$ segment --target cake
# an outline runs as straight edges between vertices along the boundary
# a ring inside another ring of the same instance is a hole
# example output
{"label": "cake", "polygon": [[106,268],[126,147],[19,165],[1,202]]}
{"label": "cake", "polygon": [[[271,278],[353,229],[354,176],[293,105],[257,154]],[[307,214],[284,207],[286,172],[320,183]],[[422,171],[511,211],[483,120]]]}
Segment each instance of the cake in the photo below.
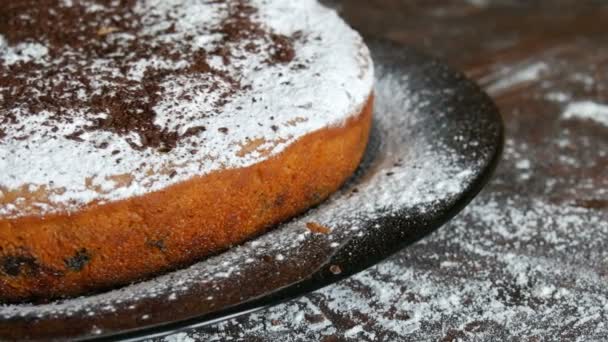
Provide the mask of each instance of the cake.
{"label": "cake", "polygon": [[0,16],[0,302],[51,300],[113,288],[182,267],[246,241],[317,204],[337,190],[355,170],[366,147],[372,118],[373,88],[373,64],[362,38],[332,11],[312,0],[285,1],[281,0],[48,0],[2,0]]}

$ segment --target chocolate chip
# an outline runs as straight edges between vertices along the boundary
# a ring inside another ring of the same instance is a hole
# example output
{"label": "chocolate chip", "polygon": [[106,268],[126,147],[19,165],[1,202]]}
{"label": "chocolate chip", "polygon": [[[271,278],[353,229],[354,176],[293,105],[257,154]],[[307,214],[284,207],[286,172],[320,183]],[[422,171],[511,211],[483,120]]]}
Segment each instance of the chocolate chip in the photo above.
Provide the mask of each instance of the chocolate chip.
{"label": "chocolate chip", "polygon": [[150,247],[155,248],[161,251],[165,251],[166,246],[165,245],[165,241],[162,239],[159,239],[155,240],[151,240],[146,242],[146,245]]}
{"label": "chocolate chip", "polygon": [[91,260],[91,256],[87,249],[83,248],[76,252],[73,256],[64,260],[65,265],[69,270],[77,272],[81,271]]}
{"label": "chocolate chip", "polygon": [[15,277],[22,275],[34,275],[38,273],[40,268],[35,258],[29,255],[7,255],[9,256],[4,256],[0,262],[0,264],[4,273],[10,276]]}

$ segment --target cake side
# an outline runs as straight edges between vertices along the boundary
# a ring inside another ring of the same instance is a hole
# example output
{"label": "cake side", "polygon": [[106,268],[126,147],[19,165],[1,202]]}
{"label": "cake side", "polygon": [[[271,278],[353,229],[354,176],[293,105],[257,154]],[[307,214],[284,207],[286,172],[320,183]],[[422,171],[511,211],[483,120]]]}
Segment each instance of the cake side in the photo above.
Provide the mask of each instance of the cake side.
{"label": "cake side", "polygon": [[44,300],[84,294],[125,284],[191,263],[211,254],[216,253],[262,233],[274,225],[293,216],[322,201],[337,189],[351,175],[358,165],[367,145],[372,118],[373,100],[370,96],[362,111],[350,116],[343,125],[320,130],[302,137],[281,152],[261,162],[241,168],[220,170],[173,185],[163,190],[102,205],[95,205],[73,214],[53,214],[42,217],[0,219],[0,302],[13,302],[27,300]]}

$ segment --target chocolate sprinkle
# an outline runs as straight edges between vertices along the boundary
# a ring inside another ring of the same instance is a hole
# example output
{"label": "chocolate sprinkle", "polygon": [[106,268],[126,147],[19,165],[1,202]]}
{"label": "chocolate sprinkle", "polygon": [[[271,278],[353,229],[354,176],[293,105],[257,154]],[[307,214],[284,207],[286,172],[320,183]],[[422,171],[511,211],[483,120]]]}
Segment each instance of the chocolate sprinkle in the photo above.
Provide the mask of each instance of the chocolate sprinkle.
{"label": "chocolate sprinkle", "polygon": [[72,271],[78,272],[82,270],[91,260],[91,256],[87,249],[83,248],[75,252],[75,255],[65,260],[65,264],[68,269]]}
{"label": "chocolate sprinkle", "polygon": [[24,273],[30,276],[38,273],[40,268],[35,258],[29,255],[9,255],[2,258],[0,264],[4,273],[10,276],[15,277],[22,275]]}
{"label": "chocolate sprinkle", "polygon": [[[135,10],[136,0],[98,1],[104,10],[90,11],[86,4],[75,2],[68,6],[57,0],[40,1],[34,0],[1,0],[0,33],[10,46],[25,43],[40,43],[49,49],[44,61],[19,61],[5,64],[0,56],[0,140],[6,135],[5,130],[16,130],[17,116],[35,115],[45,111],[53,113],[47,125],[59,126],[65,123],[74,123],[74,115],[85,113],[88,124],[78,124],[75,131],[62,136],[73,141],[84,142],[80,135],[87,131],[107,131],[123,136],[131,148],[138,151],[153,148],[165,153],[178,145],[181,139],[204,132],[204,127],[197,127],[180,134],[177,128],[163,128],[155,123],[163,82],[170,76],[191,76],[215,80],[207,91],[219,91],[219,98],[213,104],[213,110],[199,113],[201,118],[211,117],[218,114],[231,97],[248,87],[226,72],[211,66],[210,60],[219,56],[225,65],[231,64],[235,58],[234,43],[245,43],[246,51],[255,55],[262,47],[270,49],[267,64],[288,64],[296,57],[292,38],[269,31],[255,20],[258,9],[245,0],[225,0],[225,18],[213,32],[221,35],[220,47],[208,52],[192,44],[177,43],[155,44],[152,38],[157,32],[151,33],[143,29],[143,18]],[[146,67],[139,82],[128,75],[139,60],[157,57],[173,62],[190,61],[188,66],[179,68]],[[121,74],[100,73],[93,65],[95,61],[107,61],[119,69]],[[176,32],[175,22],[161,33],[170,34]],[[119,35],[128,35],[134,39],[113,39]],[[203,32],[211,28],[198,28]],[[15,111],[16,105],[22,110]],[[139,139],[133,138],[133,132]]]}

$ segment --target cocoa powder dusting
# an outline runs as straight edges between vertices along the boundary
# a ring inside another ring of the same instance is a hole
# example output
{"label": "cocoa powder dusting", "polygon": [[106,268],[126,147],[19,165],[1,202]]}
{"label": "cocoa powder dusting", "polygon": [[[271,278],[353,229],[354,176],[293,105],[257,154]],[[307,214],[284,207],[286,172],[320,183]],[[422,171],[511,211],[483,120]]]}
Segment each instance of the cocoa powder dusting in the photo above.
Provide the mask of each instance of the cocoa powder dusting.
{"label": "cocoa powder dusting", "polygon": [[[269,49],[267,63],[271,65],[289,63],[295,59],[294,38],[276,34],[256,21],[257,9],[246,0],[229,0],[212,2],[225,4],[224,18],[218,27],[197,27],[199,34],[218,33],[221,37],[218,47],[209,52],[194,44],[196,31],[188,42],[167,42],[160,45],[152,38],[160,34],[170,35],[177,30],[172,18],[160,18],[171,24],[162,31],[146,31],[142,16],[135,11],[138,0],[94,0],[96,10],[91,10],[92,4],[75,1],[69,4],[59,0],[0,0],[0,37],[9,47],[24,44],[39,44],[48,50],[44,57],[32,60],[19,60],[11,64],[0,55],[0,139],[6,136],[6,132],[18,129],[19,117],[37,115],[42,112],[52,113],[45,125],[51,127],[61,127],[64,123],[77,126],[70,134],[50,129],[48,133],[79,142],[87,142],[81,137],[87,132],[101,130],[121,135],[134,151],[154,148],[162,152],[170,151],[184,138],[205,133],[205,127],[191,128],[180,134],[179,127],[163,128],[155,122],[158,113],[156,107],[163,95],[163,84],[169,78],[184,77],[211,80],[211,86],[200,85],[196,90],[216,95],[211,99],[213,110],[201,111],[200,119],[216,116],[236,93],[249,89],[250,85],[239,83],[240,77],[212,66],[211,59],[220,57],[224,65],[230,65],[234,58],[243,58],[235,52],[237,44],[244,44],[246,53],[257,54],[262,49]],[[179,66],[170,67],[157,63],[142,70],[140,77],[136,77],[138,62],[154,58]],[[97,64],[109,64],[121,72],[100,71]],[[177,95],[176,101],[189,99],[187,94]],[[73,119],[75,115],[86,118],[85,124]],[[91,144],[97,149],[103,144]]]}

